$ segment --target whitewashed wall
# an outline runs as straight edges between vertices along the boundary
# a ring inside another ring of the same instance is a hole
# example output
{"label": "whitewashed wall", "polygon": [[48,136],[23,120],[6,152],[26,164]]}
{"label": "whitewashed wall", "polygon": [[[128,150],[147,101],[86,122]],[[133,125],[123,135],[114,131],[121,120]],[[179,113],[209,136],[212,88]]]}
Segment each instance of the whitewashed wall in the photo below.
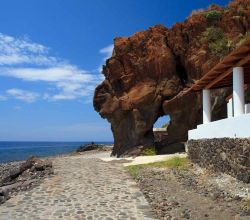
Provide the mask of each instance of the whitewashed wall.
{"label": "whitewashed wall", "polygon": [[245,113],[250,113],[250,104],[246,104],[245,107]]}
{"label": "whitewashed wall", "polygon": [[233,117],[233,102],[232,98],[230,99],[229,100],[227,104],[227,114],[228,118]]}
{"label": "whitewashed wall", "polygon": [[[232,98],[230,99],[229,100],[227,104],[227,114],[228,118],[233,117],[233,103]],[[250,113],[250,102],[249,104],[245,104],[245,113]]]}
{"label": "whitewashed wall", "polygon": [[198,125],[196,129],[190,130],[188,133],[189,140],[194,139],[215,138],[232,137],[230,138],[237,137],[243,138],[250,137],[250,113],[247,114],[244,114],[239,116],[220,120],[212,122],[211,122],[207,124]]}

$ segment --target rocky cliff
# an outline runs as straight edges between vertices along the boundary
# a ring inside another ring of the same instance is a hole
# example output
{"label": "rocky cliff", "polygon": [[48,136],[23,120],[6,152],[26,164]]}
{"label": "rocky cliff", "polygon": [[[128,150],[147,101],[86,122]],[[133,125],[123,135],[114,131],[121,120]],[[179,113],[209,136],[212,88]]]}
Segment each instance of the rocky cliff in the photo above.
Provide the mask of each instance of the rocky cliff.
{"label": "rocky cliff", "polygon": [[[178,23],[169,29],[161,25],[157,25],[146,30],[136,33],[132,36],[115,38],[112,57],[108,59],[103,67],[104,81],[96,88],[94,98],[94,109],[111,123],[111,127],[114,137],[113,155],[121,156],[128,153],[138,146],[154,146],[153,126],[157,119],[165,114],[170,115],[171,121],[168,131],[168,137],[166,145],[171,146],[187,140],[187,133],[188,129],[194,128],[201,119],[200,110],[201,106],[199,94],[191,94],[184,97],[176,103],[167,102],[185,88],[190,86],[227,54],[239,45],[249,35],[250,23],[250,0],[237,0],[224,7],[213,5],[206,10],[195,11],[183,23]],[[218,90],[213,93],[220,93],[219,98],[213,98],[213,118],[223,117],[226,113],[224,97],[231,91],[225,90]]]}

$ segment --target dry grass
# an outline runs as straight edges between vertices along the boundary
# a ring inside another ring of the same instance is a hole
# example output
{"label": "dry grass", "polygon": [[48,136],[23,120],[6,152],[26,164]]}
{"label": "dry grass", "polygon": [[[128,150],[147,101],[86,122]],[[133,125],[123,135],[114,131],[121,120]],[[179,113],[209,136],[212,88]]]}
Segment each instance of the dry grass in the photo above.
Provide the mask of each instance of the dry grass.
{"label": "dry grass", "polygon": [[190,165],[190,163],[188,159],[186,158],[182,158],[177,156],[170,159],[158,162],[151,163],[138,165],[133,165],[126,167],[126,168],[131,175],[132,176],[136,178],[137,177],[138,177],[142,169],[150,167],[163,168],[180,169],[188,169]]}

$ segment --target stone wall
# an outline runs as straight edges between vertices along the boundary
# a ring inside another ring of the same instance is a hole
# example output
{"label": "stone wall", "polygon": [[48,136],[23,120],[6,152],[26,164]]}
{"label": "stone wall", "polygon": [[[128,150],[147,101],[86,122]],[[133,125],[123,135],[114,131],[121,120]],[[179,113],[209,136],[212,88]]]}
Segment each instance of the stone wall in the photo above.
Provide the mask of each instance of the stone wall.
{"label": "stone wall", "polygon": [[191,140],[187,142],[187,147],[189,156],[192,161],[199,164],[202,167],[208,168],[219,172],[223,172],[229,174],[246,183],[250,183],[250,138],[220,138],[216,139],[209,139]]}

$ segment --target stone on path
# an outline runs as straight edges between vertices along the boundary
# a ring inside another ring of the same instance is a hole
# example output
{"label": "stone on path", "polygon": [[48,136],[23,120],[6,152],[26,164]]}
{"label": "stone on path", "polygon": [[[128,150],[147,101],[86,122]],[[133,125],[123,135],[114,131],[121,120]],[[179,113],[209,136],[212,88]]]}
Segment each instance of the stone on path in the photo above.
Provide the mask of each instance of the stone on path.
{"label": "stone on path", "polygon": [[41,185],[26,192],[21,192],[16,196],[12,198],[0,206],[0,220],[15,220],[62,219],[81,219],[94,220],[101,219],[108,220],[117,219],[146,220],[157,219],[151,209],[146,200],[134,181],[125,171],[121,163],[109,163],[101,160],[94,156],[81,155],[76,157],[66,157],[56,158],[54,162],[55,171],[55,175],[45,180]]}

